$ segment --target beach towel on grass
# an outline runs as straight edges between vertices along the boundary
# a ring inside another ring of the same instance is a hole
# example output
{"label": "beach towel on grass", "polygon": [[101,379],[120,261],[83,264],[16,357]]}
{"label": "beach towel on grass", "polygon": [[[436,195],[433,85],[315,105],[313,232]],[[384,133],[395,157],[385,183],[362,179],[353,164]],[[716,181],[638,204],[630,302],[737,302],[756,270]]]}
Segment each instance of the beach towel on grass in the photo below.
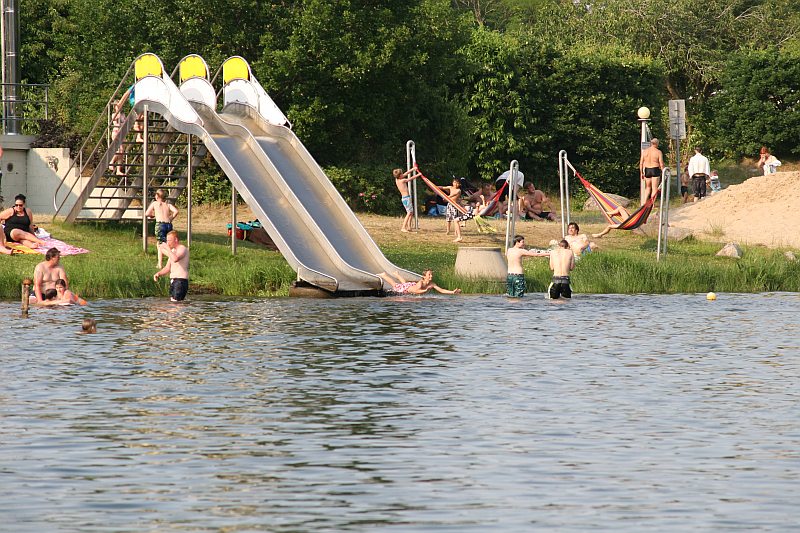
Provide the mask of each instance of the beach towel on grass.
{"label": "beach towel on grass", "polygon": [[44,254],[51,248],[55,247],[60,251],[62,256],[82,254],[90,252],[88,250],[70,245],[62,241],[50,237],[43,238],[41,239],[45,242],[37,248],[38,253]]}
{"label": "beach towel on grass", "polygon": [[12,255],[21,254],[40,254],[44,252],[41,252],[30,248],[18,243],[10,243],[6,242],[6,247],[12,250]]}

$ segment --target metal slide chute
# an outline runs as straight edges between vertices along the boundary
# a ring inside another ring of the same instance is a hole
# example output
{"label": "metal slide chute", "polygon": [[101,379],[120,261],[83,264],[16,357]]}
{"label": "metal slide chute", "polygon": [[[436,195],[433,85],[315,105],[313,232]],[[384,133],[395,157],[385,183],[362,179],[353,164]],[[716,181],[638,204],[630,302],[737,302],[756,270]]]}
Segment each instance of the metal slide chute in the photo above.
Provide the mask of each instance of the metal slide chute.
{"label": "metal slide chute", "polygon": [[237,55],[225,61],[221,68],[223,76],[223,110],[219,116],[228,122],[242,126],[252,134],[264,154],[268,157],[283,180],[297,197],[304,199],[303,205],[317,225],[345,262],[358,270],[371,273],[388,272],[401,272],[405,279],[419,280],[419,274],[399,268],[386,258],[314,158],[290,128],[291,124],[258,82],[245,60]]}
{"label": "metal slide chute", "polygon": [[[363,293],[380,291],[384,286],[378,272],[398,270],[383,255],[328,179],[307,152],[297,153],[302,146],[288,127],[288,121],[255,81],[243,60],[229,63],[223,74],[225,84],[224,99],[231,108],[240,112],[216,114],[216,94],[208,78],[208,68],[199,56],[187,56],[179,67],[180,88],[165,74],[157,57],[144,59],[137,73],[135,93],[137,111],[146,108],[162,115],[175,129],[198,136],[254,212],[300,279],[331,292]],[[287,142],[257,138],[242,117],[256,116],[251,125],[261,122],[282,132],[291,132]],[[328,199],[305,194],[309,191],[322,190],[328,195]],[[268,150],[274,145],[280,145],[289,155]],[[270,115],[270,122],[263,118],[262,110]],[[419,275],[408,273],[409,278],[417,279]]]}

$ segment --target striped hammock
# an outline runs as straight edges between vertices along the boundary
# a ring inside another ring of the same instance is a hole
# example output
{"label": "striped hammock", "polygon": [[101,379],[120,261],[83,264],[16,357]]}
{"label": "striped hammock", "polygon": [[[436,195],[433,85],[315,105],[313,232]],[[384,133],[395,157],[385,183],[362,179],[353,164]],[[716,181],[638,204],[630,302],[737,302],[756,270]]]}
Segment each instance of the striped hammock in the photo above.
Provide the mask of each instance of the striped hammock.
{"label": "striped hammock", "polygon": [[627,230],[632,230],[637,228],[646,223],[654,205],[655,199],[660,191],[660,186],[655,196],[651,196],[642,206],[626,218],[616,215],[608,214],[617,210],[620,206],[607,195],[586,180],[575,170],[575,174],[580,180],[590,195],[593,197],[600,207],[603,214],[608,221],[610,225],[616,225],[616,229]]}

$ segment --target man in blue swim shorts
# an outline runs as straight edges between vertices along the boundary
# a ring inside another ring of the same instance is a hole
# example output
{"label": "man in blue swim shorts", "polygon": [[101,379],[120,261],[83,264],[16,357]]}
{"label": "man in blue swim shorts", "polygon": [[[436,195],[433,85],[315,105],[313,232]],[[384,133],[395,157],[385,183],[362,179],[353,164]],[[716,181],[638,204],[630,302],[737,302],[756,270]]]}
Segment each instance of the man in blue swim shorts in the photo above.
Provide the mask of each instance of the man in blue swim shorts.
{"label": "man in blue swim shorts", "polygon": [[525,244],[524,236],[518,235],[514,237],[514,245],[506,252],[508,263],[507,286],[507,296],[511,298],[520,298],[524,296],[526,287],[522,263],[523,257],[537,257],[548,256],[548,252],[533,251],[524,248]]}
{"label": "man in blue swim shorts", "polygon": [[157,189],[155,193],[155,198],[146,211],[146,215],[149,219],[154,217],[156,221],[154,233],[157,240],[158,260],[158,268],[161,268],[162,264],[163,253],[160,245],[166,242],[167,234],[173,230],[172,222],[178,213],[178,209],[173,205],[167,202],[165,192],[161,189]]}
{"label": "man in blue swim shorts", "polygon": [[407,232],[411,231],[410,223],[414,212],[414,208],[412,198],[409,192],[408,183],[419,177],[413,168],[403,173],[402,169],[397,168],[392,171],[395,183],[401,195],[401,200],[406,213],[401,226],[401,232]]}

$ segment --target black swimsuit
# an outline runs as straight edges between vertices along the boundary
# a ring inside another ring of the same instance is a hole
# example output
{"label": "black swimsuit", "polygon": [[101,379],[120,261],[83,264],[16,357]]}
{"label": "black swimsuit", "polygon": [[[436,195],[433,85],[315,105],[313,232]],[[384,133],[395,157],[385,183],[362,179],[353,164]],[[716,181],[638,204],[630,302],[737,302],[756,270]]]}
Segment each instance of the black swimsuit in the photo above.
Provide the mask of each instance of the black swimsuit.
{"label": "black swimsuit", "polygon": [[30,232],[31,221],[26,209],[23,215],[17,215],[16,212],[10,217],[5,220],[4,225],[4,231],[7,241],[12,242],[18,242],[11,238],[11,231],[14,229],[19,229],[26,232]]}

